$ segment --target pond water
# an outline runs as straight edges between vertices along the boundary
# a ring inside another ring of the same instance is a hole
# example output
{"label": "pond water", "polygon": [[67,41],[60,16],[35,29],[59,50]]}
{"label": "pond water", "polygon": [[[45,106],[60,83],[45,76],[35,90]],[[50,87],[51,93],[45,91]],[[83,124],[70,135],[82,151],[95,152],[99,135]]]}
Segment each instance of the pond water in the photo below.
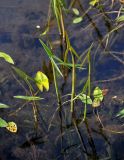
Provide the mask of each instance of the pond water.
{"label": "pond water", "polygon": [[[0,51],[7,53],[14,59],[15,65],[33,77],[38,70],[41,70],[50,76],[50,91],[38,94],[45,99],[38,102],[38,128],[34,128],[34,118],[32,104],[28,102],[23,108],[24,102],[13,98],[16,95],[25,95],[25,91],[21,85],[17,75],[13,73],[9,63],[8,65],[4,60],[0,60],[0,102],[12,106],[8,109],[0,109],[0,116],[8,121],[15,121],[18,127],[18,132],[15,134],[8,132],[5,128],[0,128],[0,160],[54,160],[123,160],[124,158],[124,134],[123,119],[117,118],[116,115],[124,106],[124,87],[123,83],[124,75],[124,26],[112,33],[109,37],[108,44],[105,51],[105,41],[103,41],[106,35],[113,29],[116,24],[114,20],[117,16],[117,13],[113,14],[108,14],[104,12],[117,11],[120,9],[120,4],[118,1],[114,2],[113,8],[110,7],[111,1],[107,0],[104,4],[104,10],[96,9],[87,13],[81,23],[77,24],[72,24],[73,16],[71,13],[65,20],[70,40],[72,45],[82,58],[82,60],[92,42],[94,46],[91,53],[91,89],[97,86],[101,88],[109,90],[98,110],[100,120],[93,111],[92,107],[88,106],[87,115],[87,120],[84,122],[82,121],[83,117],[84,106],[80,101],[75,103],[76,122],[75,126],[70,121],[70,103],[65,103],[60,111],[57,110],[57,101],[55,92],[51,67],[47,56],[38,39],[40,34],[44,29],[47,17],[49,4],[49,0],[44,1],[40,0],[0,0]],[[58,86],[62,96],[62,103],[70,99],[70,96],[64,96],[71,93],[71,72],[69,72],[65,82],[61,77],[58,77]],[[76,70],[76,94],[82,90],[87,77],[87,69],[84,70]],[[51,42],[59,42],[59,35],[56,27],[53,22],[52,30],[47,38],[42,37],[44,41],[48,40]],[[89,3],[83,0],[80,5],[80,12],[83,13],[87,10]],[[59,56],[61,53],[61,46],[54,46]],[[37,24],[41,26],[41,30],[36,29]],[[17,113],[15,113],[20,106],[22,109]],[[104,128],[101,127],[100,119],[103,125],[104,125]],[[77,4],[75,7],[79,8]],[[87,64],[84,66],[87,68]],[[21,81],[23,85],[25,84]]]}

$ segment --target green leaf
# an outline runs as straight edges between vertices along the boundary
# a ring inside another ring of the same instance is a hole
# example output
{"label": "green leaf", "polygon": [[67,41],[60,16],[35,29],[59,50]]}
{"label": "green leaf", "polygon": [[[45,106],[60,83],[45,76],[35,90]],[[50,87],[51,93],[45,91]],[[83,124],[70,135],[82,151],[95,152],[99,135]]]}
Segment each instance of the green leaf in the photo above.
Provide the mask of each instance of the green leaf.
{"label": "green leaf", "polygon": [[48,92],[49,88],[49,81],[46,75],[40,71],[39,70],[36,74],[35,78],[34,79],[37,86],[40,91],[44,91],[43,90],[44,87]]}
{"label": "green leaf", "polygon": [[82,17],[78,17],[78,18],[73,19],[73,23],[75,24],[79,23],[84,19]]}
{"label": "green leaf", "polygon": [[98,87],[96,87],[93,92],[94,99],[98,99],[98,100],[102,101],[104,97],[103,98],[102,90]]}
{"label": "green leaf", "polygon": [[78,16],[79,14],[79,10],[76,8],[72,8],[73,13]]}
{"label": "green leaf", "polygon": [[7,54],[3,52],[0,52],[0,58],[4,58],[4,60],[12,64],[14,64],[14,62],[12,58]]}
{"label": "green leaf", "polygon": [[91,0],[89,4],[93,6],[94,6],[101,0]]}
{"label": "green leaf", "polygon": [[80,94],[78,97],[83,103],[88,104],[92,104],[92,99],[88,96],[85,94]]}
{"label": "green leaf", "polygon": [[59,68],[53,59],[52,57],[51,60],[51,61],[55,68],[62,77],[63,77],[63,75]]}
{"label": "green leaf", "polygon": [[27,81],[27,79],[34,81],[34,79],[28,75],[26,74],[28,73],[26,73],[20,69],[14,66],[12,66],[13,70],[17,73],[19,77],[26,81]]}
{"label": "green leaf", "polygon": [[32,101],[40,100],[44,99],[36,96],[28,96],[16,95],[18,96],[14,96],[14,98],[25,100]]}
{"label": "green leaf", "polygon": [[1,103],[0,104],[0,108],[9,108],[9,106],[5,104]]}
{"label": "green leaf", "polygon": [[4,119],[0,118],[0,127],[7,127],[8,125],[8,124]]}
{"label": "green leaf", "polygon": [[124,15],[121,16],[116,19],[117,22],[123,22],[124,20]]}
{"label": "green leaf", "polygon": [[124,116],[124,109],[123,109],[120,111],[119,112],[116,116],[116,117],[120,117],[123,118]]}
{"label": "green leaf", "polygon": [[39,40],[43,47],[50,59],[54,54],[52,52],[44,42],[40,39]]}
{"label": "green leaf", "polygon": [[100,106],[100,100],[98,99],[94,99],[92,105],[92,107],[96,108]]}
{"label": "green leaf", "polygon": [[[60,75],[63,77],[63,75],[59,68],[58,67],[54,60],[54,58],[57,59],[57,58],[48,47],[40,38],[39,40],[47,54],[54,66]],[[59,58],[58,57],[58,59],[59,59]]]}

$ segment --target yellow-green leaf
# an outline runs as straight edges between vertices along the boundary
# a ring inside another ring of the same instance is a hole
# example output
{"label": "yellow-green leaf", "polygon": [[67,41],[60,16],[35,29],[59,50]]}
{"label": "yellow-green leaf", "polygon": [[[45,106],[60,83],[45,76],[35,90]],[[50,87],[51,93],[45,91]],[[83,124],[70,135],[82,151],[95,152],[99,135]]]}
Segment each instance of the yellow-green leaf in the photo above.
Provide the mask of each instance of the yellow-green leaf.
{"label": "yellow-green leaf", "polygon": [[15,122],[8,122],[8,126],[7,124],[6,129],[13,133],[16,133],[17,131],[17,126]]}
{"label": "yellow-green leaf", "polygon": [[81,94],[78,96],[81,101],[86,104],[92,104],[92,99],[88,96],[85,94]]}
{"label": "yellow-green leaf", "polygon": [[103,95],[102,90],[98,87],[96,87],[93,92],[93,94],[94,98],[99,100],[102,101],[103,99]]}
{"label": "yellow-green leaf", "polygon": [[1,103],[0,104],[0,108],[9,108],[9,106],[5,104]]}
{"label": "yellow-green leaf", "polygon": [[100,100],[98,99],[94,99],[92,104],[92,108],[93,106],[95,108],[100,106]]}
{"label": "yellow-green leaf", "polygon": [[0,127],[6,127],[8,124],[4,119],[0,118]]}
{"label": "yellow-green leaf", "polygon": [[91,0],[89,4],[93,6],[94,6],[100,1],[98,0]]}
{"label": "yellow-green leaf", "polygon": [[72,10],[74,13],[74,14],[78,16],[79,14],[79,10],[76,8],[72,8]]}
{"label": "yellow-green leaf", "polygon": [[14,64],[14,62],[12,58],[7,54],[3,52],[0,52],[0,58],[5,58],[3,59],[9,63]]}
{"label": "yellow-green leaf", "polygon": [[44,87],[48,92],[49,88],[49,81],[46,75],[40,71],[39,70],[36,74],[34,79],[37,86],[40,91],[44,91],[43,90]]}
{"label": "yellow-green leaf", "polygon": [[73,22],[75,24],[79,23],[84,19],[82,17],[78,17],[74,19]]}
{"label": "yellow-green leaf", "polygon": [[14,96],[14,98],[25,100],[31,101],[42,100],[43,98],[35,96],[28,96],[16,95],[18,96]]}

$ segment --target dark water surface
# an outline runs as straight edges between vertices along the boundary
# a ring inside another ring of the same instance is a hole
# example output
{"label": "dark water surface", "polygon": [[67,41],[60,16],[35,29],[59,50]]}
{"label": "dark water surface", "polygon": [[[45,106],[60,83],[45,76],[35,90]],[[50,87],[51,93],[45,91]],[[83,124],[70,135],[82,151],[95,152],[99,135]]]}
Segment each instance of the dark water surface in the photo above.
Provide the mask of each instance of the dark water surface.
{"label": "dark water surface", "polygon": [[[52,76],[51,77],[50,91],[48,92],[41,93],[40,96],[46,98],[38,104],[39,112],[39,126],[37,130],[34,127],[34,120],[32,106],[29,102],[17,115],[12,115],[11,113],[23,105],[23,101],[12,98],[15,95],[26,95],[24,90],[13,76],[10,65],[0,59],[0,102],[10,105],[12,109],[0,109],[0,116],[8,121],[15,121],[18,126],[18,131],[16,135],[9,132],[5,128],[0,128],[0,160],[81,160],[98,160],[124,160],[124,134],[115,133],[115,131],[124,131],[123,123],[123,119],[116,118],[116,114],[124,107],[124,71],[124,29],[122,28],[111,35],[108,45],[107,50],[104,49],[103,39],[106,34],[111,31],[115,24],[114,20],[117,14],[111,14],[107,17],[103,11],[102,16],[95,17],[92,12],[89,12],[81,23],[76,25],[72,24],[72,18],[70,15],[67,19],[67,28],[72,45],[80,55],[83,55],[93,41],[94,42],[94,46],[92,50],[92,68],[91,75],[92,89],[96,86],[110,89],[102,105],[98,110],[102,122],[106,130],[102,130],[100,123],[93,112],[91,107],[88,108],[87,120],[86,123],[82,122],[84,108],[82,103],[78,101],[75,105],[77,128],[72,125],[69,121],[69,114],[70,106],[68,102],[62,107],[62,115],[58,112],[56,96]],[[38,39],[40,31],[37,31],[36,26],[40,25],[43,32],[46,21],[49,3],[49,0],[0,0],[0,50],[9,54],[13,57],[16,66],[27,72],[30,76],[34,76],[37,71],[41,70],[52,75],[51,66],[48,67],[48,59]],[[59,86],[62,96],[71,93],[71,73],[69,73],[66,83],[59,76]],[[87,70],[80,71],[76,70],[77,75],[76,88],[76,93],[79,93],[83,87],[87,74],[86,75]],[[110,9],[110,1],[106,1],[105,10],[109,11],[113,10],[118,11],[120,7],[120,3],[116,2],[113,9]],[[49,36],[52,41],[58,40],[59,36],[54,26]],[[88,6],[86,3],[80,11],[86,10]],[[101,10],[94,10],[94,15],[97,13],[101,14]],[[62,97],[63,102],[69,99],[68,97]],[[118,96],[116,100],[113,99],[114,96]],[[59,46],[56,51],[60,52]]]}

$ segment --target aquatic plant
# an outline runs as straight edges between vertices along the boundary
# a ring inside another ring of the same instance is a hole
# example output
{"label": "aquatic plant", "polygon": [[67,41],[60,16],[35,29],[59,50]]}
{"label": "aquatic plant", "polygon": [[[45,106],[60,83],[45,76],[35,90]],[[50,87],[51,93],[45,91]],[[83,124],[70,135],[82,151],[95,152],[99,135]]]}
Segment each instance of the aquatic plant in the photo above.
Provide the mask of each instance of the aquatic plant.
{"label": "aquatic plant", "polygon": [[[16,133],[17,131],[17,126],[15,122],[8,122],[3,119],[0,117],[0,126],[1,128],[5,128],[11,132]],[[14,62],[12,58],[7,54],[3,52],[0,52],[0,58],[2,58],[7,62],[11,64],[14,64]],[[4,109],[9,108],[9,106],[5,104],[1,103],[0,104],[0,110],[1,108]]]}

